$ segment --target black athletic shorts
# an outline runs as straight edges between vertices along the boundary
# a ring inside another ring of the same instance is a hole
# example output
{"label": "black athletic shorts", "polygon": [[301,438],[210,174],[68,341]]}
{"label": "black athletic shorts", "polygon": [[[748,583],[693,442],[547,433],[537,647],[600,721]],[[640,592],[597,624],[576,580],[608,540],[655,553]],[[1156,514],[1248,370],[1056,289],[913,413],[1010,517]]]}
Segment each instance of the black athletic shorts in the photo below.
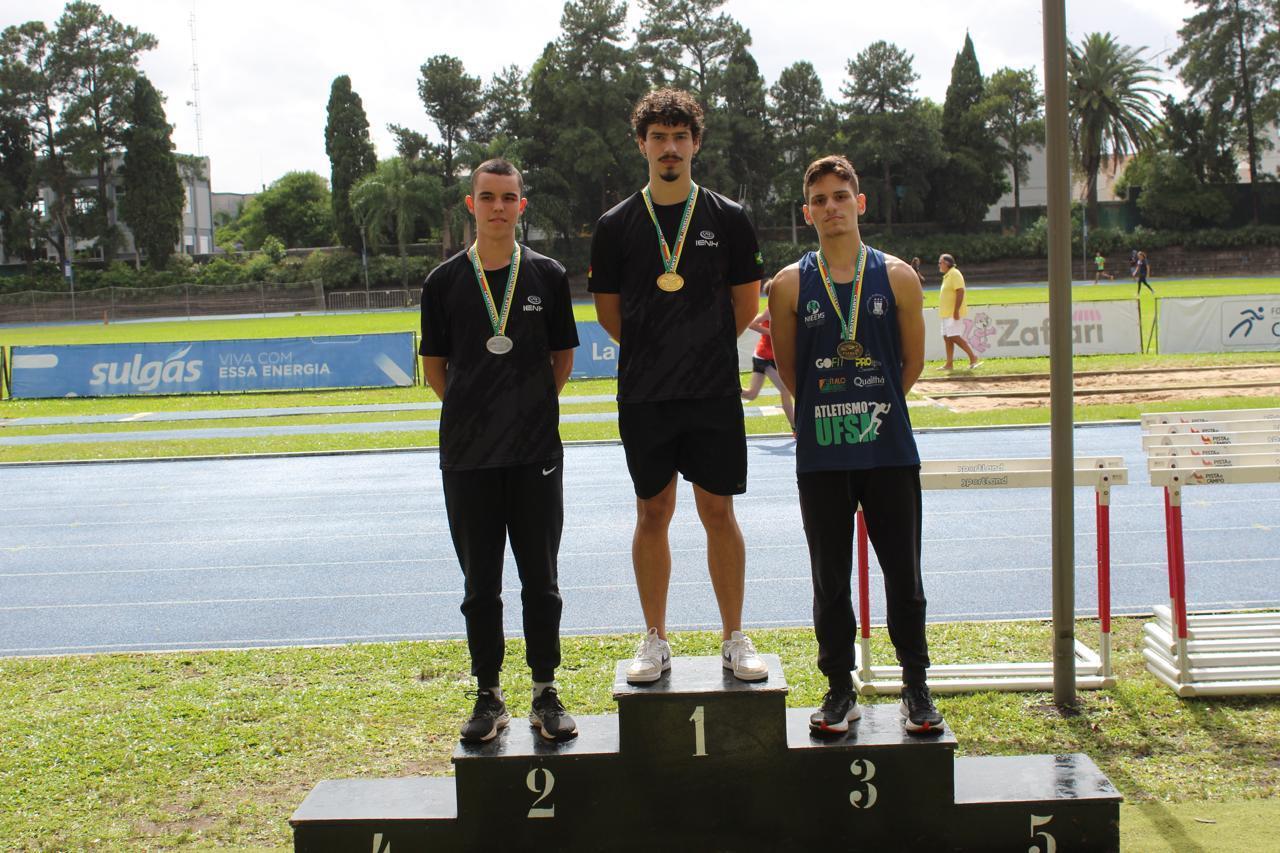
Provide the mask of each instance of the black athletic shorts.
{"label": "black athletic shorts", "polygon": [[770,359],[765,359],[752,355],[752,372],[757,373],[765,374],[767,369],[771,368],[776,369],[776,364],[774,360]]}
{"label": "black athletic shorts", "polygon": [[686,479],[710,493],[724,496],[742,494],[746,490],[747,467],[744,418],[740,396],[731,397],[628,403],[619,403],[619,429],[636,495],[643,500],[654,497],[665,489],[677,471]]}

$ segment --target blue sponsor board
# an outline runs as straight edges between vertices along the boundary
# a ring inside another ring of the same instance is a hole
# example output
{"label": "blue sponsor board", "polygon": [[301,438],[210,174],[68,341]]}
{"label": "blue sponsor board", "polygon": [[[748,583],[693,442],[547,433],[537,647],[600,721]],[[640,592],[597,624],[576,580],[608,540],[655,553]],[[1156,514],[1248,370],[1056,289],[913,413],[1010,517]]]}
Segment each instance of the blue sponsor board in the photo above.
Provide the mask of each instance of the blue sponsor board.
{"label": "blue sponsor board", "polygon": [[619,344],[613,341],[597,322],[577,322],[577,330],[581,344],[575,354],[573,374],[573,379],[617,377]]}
{"label": "blue sponsor board", "polygon": [[412,332],[360,336],[62,346],[14,346],[11,355],[11,395],[16,398],[148,395],[327,388],[409,386],[414,383],[416,354]]}

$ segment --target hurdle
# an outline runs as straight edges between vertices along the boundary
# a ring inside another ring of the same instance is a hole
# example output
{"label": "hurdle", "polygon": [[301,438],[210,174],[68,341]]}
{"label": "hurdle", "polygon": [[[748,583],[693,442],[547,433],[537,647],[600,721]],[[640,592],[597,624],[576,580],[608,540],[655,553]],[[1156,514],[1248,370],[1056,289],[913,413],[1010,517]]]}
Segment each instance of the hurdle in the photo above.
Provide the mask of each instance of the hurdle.
{"label": "hurdle", "polygon": [[[1188,614],[1187,608],[1182,508],[1182,488],[1192,486],[1280,482],[1280,410],[1246,410],[1248,418],[1236,412],[1169,413],[1158,416],[1143,416],[1144,444],[1148,451],[1148,467],[1152,484],[1164,489],[1164,497],[1169,604],[1154,606],[1155,621],[1144,625],[1143,655],[1148,670],[1180,697],[1271,694],[1280,693],[1280,611],[1231,611]],[[1196,432],[1166,429],[1173,426],[1196,426]],[[1265,423],[1275,424],[1274,431],[1260,427]],[[1156,420],[1172,416],[1188,420]],[[1258,438],[1275,434],[1276,440]]]}
{"label": "hurdle", "polygon": [[[1111,663],[1110,598],[1110,487],[1128,483],[1123,457],[1111,457],[1077,457],[1074,461],[1074,485],[1094,487],[1097,548],[1099,643],[1096,652],[1078,639],[1074,647],[1076,683],[1080,689],[1097,689],[1115,686]],[[978,459],[925,461],[920,469],[922,490],[1050,487],[1052,471],[1050,458],[1023,458],[1019,459]],[[932,665],[928,673],[932,693],[951,693],[979,690],[1016,691],[1053,689],[1053,663],[1049,662],[1000,662]],[[860,634],[855,650],[854,688],[861,694],[867,696],[899,693],[903,686],[900,666],[873,665],[870,643],[870,595],[868,539],[861,507],[856,516]]]}

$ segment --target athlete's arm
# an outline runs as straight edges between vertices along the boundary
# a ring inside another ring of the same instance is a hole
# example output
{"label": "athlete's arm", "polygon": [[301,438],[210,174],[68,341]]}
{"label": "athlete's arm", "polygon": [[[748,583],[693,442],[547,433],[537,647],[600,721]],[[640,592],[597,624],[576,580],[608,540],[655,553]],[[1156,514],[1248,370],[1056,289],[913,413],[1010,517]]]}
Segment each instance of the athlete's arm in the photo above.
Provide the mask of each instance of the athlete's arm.
{"label": "athlete's arm", "polygon": [[902,358],[902,387],[904,395],[909,391],[921,374],[924,364],[925,330],[923,316],[923,295],[919,280],[907,263],[895,258],[887,258],[890,285],[895,298]]}
{"label": "athlete's arm", "polygon": [[446,382],[448,358],[432,356],[422,356],[422,364],[425,377],[428,384],[440,400],[444,401]]}
{"label": "athlete's arm", "polygon": [[612,339],[621,343],[621,322],[620,293],[594,293],[593,297],[598,321]]}
{"label": "athlete's arm", "polygon": [[769,294],[768,310],[771,317],[770,333],[772,337],[775,361],[780,378],[793,397],[796,392],[796,339],[797,305],[799,285],[799,266],[794,264],[782,270],[774,279]]}
{"label": "athlete's arm", "polygon": [[757,314],[759,310],[760,282],[758,278],[756,281],[737,285],[732,288],[732,299],[735,318],[736,336],[741,336]]}
{"label": "athlete's arm", "polygon": [[769,327],[764,325],[764,321],[770,320],[770,314],[767,306],[766,309],[758,314],[751,322],[748,327],[762,335],[766,335],[770,334]]}
{"label": "athlete's arm", "polygon": [[574,360],[574,349],[553,350],[550,355],[553,374],[556,386],[557,394],[561,392],[571,374]]}

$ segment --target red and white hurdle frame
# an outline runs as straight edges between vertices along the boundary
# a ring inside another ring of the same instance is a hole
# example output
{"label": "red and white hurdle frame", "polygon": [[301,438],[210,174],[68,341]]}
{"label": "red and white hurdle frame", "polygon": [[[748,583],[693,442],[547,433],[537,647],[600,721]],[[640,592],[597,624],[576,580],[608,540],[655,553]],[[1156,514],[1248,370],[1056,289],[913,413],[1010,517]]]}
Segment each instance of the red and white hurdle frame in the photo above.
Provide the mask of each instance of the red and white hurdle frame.
{"label": "red and white hurdle frame", "polygon": [[1280,611],[1236,611],[1188,614],[1182,510],[1182,488],[1189,486],[1280,482],[1280,409],[1143,415],[1142,420],[1151,484],[1164,488],[1164,502],[1169,593],[1169,604],[1154,607],[1156,621],[1144,626],[1144,656],[1148,670],[1180,696],[1280,694]]}
{"label": "red and white hurdle frame", "polygon": [[[1110,541],[1109,508],[1111,487],[1128,483],[1123,457],[1077,457],[1074,461],[1074,480],[1076,487],[1091,486],[1095,491],[1098,589],[1099,645],[1097,653],[1077,639],[1075,645],[1076,683],[1080,689],[1096,689],[1115,686],[1111,665],[1110,606]],[[1047,458],[981,459],[923,461],[920,480],[923,490],[1015,488],[1048,488],[1051,484],[1051,460]],[[933,693],[951,693],[976,690],[1052,690],[1054,665],[1050,662],[1002,662],[932,665],[928,680]],[[895,694],[902,689],[901,667],[873,665],[870,644],[870,598],[868,537],[860,508],[856,524],[860,631],[853,677],[855,689],[862,695]]]}

